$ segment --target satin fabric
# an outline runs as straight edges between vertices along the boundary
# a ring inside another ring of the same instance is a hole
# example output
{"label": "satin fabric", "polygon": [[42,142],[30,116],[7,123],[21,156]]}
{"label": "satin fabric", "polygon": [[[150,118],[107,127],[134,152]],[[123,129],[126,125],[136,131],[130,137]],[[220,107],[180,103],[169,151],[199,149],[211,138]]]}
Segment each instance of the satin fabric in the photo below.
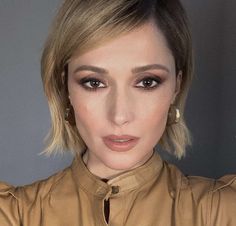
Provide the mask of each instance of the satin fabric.
{"label": "satin fabric", "polygon": [[[227,175],[217,180],[213,179],[195,176],[186,176],[179,171],[175,166],[162,160],[158,153],[154,152],[152,156],[146,163],[139,167],[124,173],[106,182],[91,173],[87,168],[82,159],[82,156],[78,154],[74,159],[71,166],[53,175],[46,179],[35,182],[29,185],[19,187],[15,187],[2,182],[0,185],[0,226],[111,226],[236,226],[236,175]],[[109,202],[109,211],[108,224],[105,218],[104,209],[104,203]]]}

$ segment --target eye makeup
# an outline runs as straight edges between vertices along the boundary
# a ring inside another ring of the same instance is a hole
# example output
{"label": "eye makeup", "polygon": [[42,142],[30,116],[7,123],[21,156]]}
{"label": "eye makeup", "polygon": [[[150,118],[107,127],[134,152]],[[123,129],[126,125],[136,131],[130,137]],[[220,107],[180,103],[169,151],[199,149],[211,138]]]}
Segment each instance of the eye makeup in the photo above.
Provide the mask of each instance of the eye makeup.
{"label": "eye makeup", "polygon": [[[139,78],[136,82],[136,84],[140,84],[141,82],[141,86],[139,85],[135,85],[135,88],[137,88],[150,91],[151,90],[155,89],[163,82],[161,78],[159,76],[153,75],[147,75],[145,76],[140,76],[142,77],[141,79]],[[102,80],[95,77],[89,76],[87,76],[78,80],[78,84],[83,88],[89,91],[97,91],[98,89],[107,88],[107,87],[106,83]]]}

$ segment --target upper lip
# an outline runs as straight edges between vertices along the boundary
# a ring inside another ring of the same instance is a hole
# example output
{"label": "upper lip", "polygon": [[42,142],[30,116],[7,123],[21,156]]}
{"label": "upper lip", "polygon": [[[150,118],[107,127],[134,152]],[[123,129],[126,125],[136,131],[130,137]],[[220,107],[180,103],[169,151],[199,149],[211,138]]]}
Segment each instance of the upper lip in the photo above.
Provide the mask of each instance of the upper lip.
{"label": "upper lip", "polygon": [[112,135],[114,134],[103,137],[106,139],[115,140],[125,140],[136,139],[139,138],[134,136],[128,135],[124,134],[126,135]]}

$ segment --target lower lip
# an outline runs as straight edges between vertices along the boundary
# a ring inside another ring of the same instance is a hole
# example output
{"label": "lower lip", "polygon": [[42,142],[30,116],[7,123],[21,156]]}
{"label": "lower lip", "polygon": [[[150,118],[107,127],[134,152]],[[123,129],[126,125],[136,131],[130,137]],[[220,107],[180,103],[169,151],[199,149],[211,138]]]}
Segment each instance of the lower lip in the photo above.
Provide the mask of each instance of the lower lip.
{"label": "lower lip", "polygon": [[123,152],[128,151],[134,147],[137,143],[139,139],[134,139],[124,142],[115,142],[109,139],[105,138],[104,137],[103,141],[108,148],[114,151],[119,152]]}

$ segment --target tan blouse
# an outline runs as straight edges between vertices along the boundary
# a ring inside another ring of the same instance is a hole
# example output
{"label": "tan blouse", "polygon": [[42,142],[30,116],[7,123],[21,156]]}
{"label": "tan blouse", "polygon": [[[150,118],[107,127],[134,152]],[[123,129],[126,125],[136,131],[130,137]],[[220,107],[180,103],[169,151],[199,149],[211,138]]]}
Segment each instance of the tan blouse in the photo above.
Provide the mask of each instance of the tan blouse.
{"label": "tan blouse", "polygon": [[162,160],[158,154],[154,152],[152,156],[144,165],[118,176],[106,182],[89,172],[80,155],[76,156],[71,166],[44,180],[38,181],[30,185],[19,187],[14,187],[0,182],[0,226],[104,226],[108,225],[113,226],[236,226],[236,175],[227,175],[217,180],[194,176],[189,177],[185,176],[174,166]]}

